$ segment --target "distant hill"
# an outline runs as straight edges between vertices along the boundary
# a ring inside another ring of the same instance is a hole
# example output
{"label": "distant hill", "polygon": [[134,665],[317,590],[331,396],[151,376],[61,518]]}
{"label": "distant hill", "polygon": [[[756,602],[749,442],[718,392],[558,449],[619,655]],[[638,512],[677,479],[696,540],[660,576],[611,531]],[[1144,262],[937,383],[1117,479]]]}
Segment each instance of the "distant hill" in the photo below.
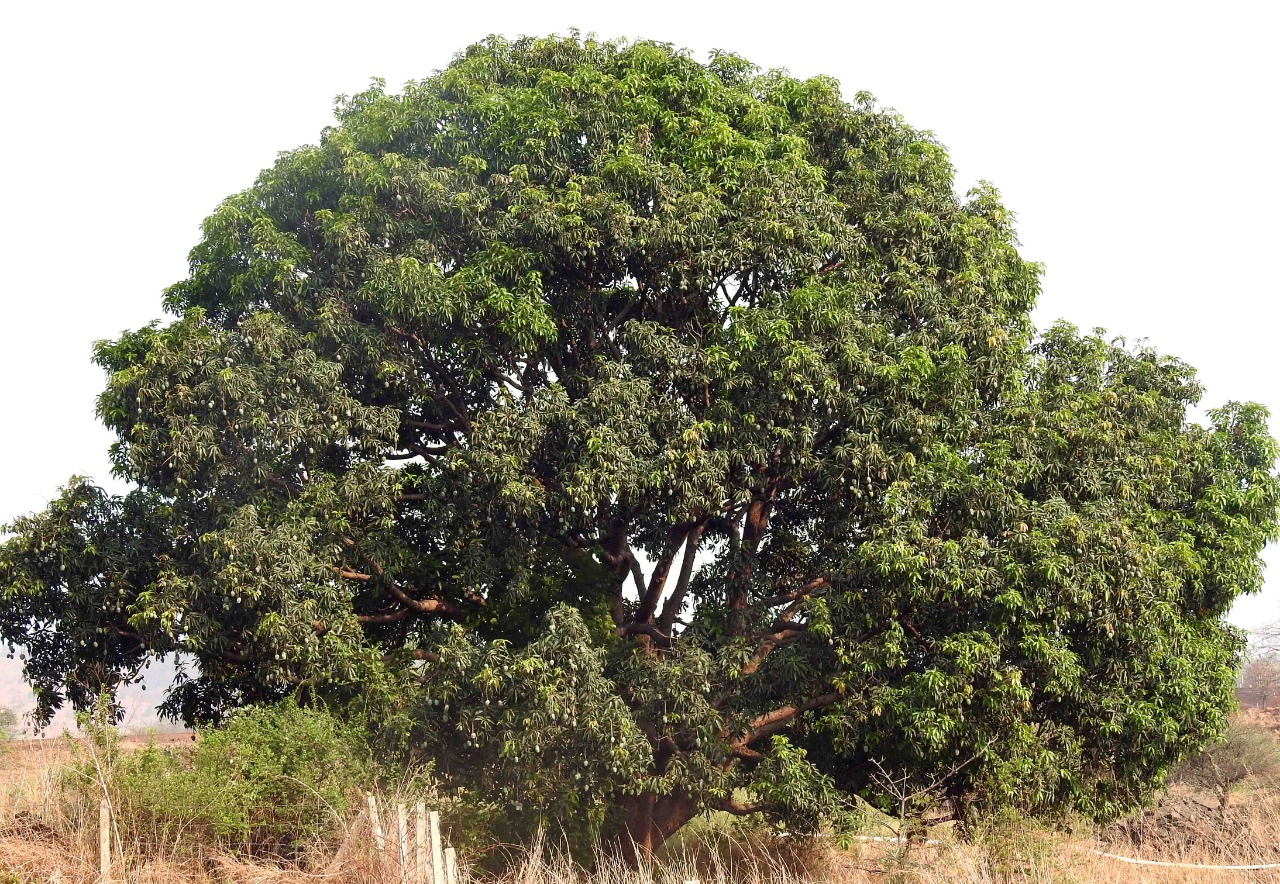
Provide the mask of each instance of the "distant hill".
{"label": "distant hill", "polygon": [[[164,691],[171,682],[175,671],[171,659],[148,666],[143,683],[139,685],[129,685],[121,691],[120,698],[127,711],[120,728],[125,732],[151,730],[163,732],[183,730],[182,725],[160,719],[155,707],[162,700]],[[22,676],[22,664],[16,658],[12,660],[0,655],[0,705],[10,707],[21,716],[34,708],[34,696]],[[64,708],[58,712],[44,736],[55,736],[66,730],[74,730],[74,716],[70,710]]]}

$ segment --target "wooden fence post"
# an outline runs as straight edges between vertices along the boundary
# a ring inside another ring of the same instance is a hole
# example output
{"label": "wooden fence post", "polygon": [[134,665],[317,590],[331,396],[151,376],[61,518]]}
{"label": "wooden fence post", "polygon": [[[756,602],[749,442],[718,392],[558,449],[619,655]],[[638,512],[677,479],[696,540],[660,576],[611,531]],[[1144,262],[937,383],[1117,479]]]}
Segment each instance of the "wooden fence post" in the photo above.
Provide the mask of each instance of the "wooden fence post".
{"label": "wooden fence post", "polygon": [[425,803],[420,801],[416,804],[415,823],[415,871],[414,880],[420,884],[427,884],[428,878],[427,851],[427,826],[428,822]]}
{"label": "wooden fence post", "polygon": [[380,818],[377,802],[373,794],[369,794],[367,799],[375,845],[379,853],[384,852],[386,847],[385,838]]}
{"label": "wooden fence post", "polygon": [[99,841],[100,863],[100,884],[110,884],[111,848],[110,830],[111,824],[110,802],[104,797],[100,800],[99,813]]}
{"label": "wooden fence post", "polygon": [[458,884],[458,869],[455,849],[449,846],[445,851],[446,879],[446,884]]}
{"label": "wooden fence post", "polygon": [[433,884],[444,884],[444,865],[440,827],[440,817],[438,811],[431,811],[429,816],[432,856],[432,866]]}
{"label": "wooden fence post", "polygon": [[401,882],[406,882],[409,864],[408,847],[408,820],[407,807],[404,802],[397,802],[397,823],[399,846],[400,874]]}

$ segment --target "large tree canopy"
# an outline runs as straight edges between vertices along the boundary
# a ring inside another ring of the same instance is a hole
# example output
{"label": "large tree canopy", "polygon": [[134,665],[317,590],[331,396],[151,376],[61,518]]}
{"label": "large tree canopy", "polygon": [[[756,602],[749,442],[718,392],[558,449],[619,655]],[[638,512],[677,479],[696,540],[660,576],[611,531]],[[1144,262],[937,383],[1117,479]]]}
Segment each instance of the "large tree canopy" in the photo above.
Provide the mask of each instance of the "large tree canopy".
{"label": "large tree canopy", "polygon": [[852,793],[872,794],[868,762],[924,774],[948,770],[952,798],[1043,810],[1071,805],[1104,816],[1139,800],[1171,764],[1222,728],[1241,644],[1223,617],[1236,596],[1260,587],[1259,550],[1274,533],[1280,496],[1263,408],[1232,404],[1190,423],[1201,390],[1185,363],[1061,325],[1036,338],[1029,320],[1039,269],[1018,256],[1009,213],[986,186],[960,199],[944,148],[861,94],[849,105],[830,79],[798,80],[719,53],[704,65],[666,45],[573,39],[488,40],[397,96],[378,86],[344,101],[318,144],[288,153],[207,219],[187,278],[166,293],[173,319],[100,345],[95,358],[110,373],[99,414],[117,436],[113,463],[135,490],[117,499],[78,479],[44,513],[18,520],[0,558],[4,640],[21,646],[45,715],[65,700],[81,707],[159,654],[194,661],[168,693],[167,710],[189,721],[215,720],[231,707],[296,695],[383,717],[396,739],[431,750],[444,774],[485,789],[510,812],[600,820],[649,849],[705,807],[772,814],[794,827],[815,825]]}

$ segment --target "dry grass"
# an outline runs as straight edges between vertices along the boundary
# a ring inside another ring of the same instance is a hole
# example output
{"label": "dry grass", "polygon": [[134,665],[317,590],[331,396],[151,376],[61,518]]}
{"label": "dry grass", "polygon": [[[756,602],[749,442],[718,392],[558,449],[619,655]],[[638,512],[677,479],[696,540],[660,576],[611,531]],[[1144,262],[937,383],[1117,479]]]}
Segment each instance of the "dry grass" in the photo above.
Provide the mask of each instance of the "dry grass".
{"label": "dry grass", "polygon": [[[537,845],[521,854],[500,879],[475,873],[470,880],[492,884],[676,884],[695,879],[705,884],[881,884],[1030,884],[1072,882],[1106,884],[1173,884],[1280,881],[1280,870],[1249,872],[1158,868],[1125,864],[1097,855],[1097,849],[1153,859],[1215,864],[1280,861],[1280,791],[1270,788],[1241,793],[1226,818],[1199,819],[1199,827],[1169,826],[1163,813],[1188,797],[1175,789],[1161,808],[1104,834],[1102,841],[1028,826],[995,828],[974,842],[915,846],[906,851],[891,843],[861,843],[844,852],[827,843],[729,835],[712,827],[671,847],[656,865],[635,871],[602,857],[590,873],[569,861],[549,845]],[[0,884],[97,884],[97,822],[61,800],[60,779],[74,755],[68,741],[54,740],[0,746]],[[359,815],[347,821],[344,834],[337,842],[312,844],[301,863],[289,867],[249,861],[220,852],[185,849],[160,854],[137,845],[123,844],[124,864],[117,863],[115,881],[138,884],[394,884],[401,880],[394,850],[378,854],[366,819]]]}
{"label": "dry grass", "polygon": [[[1219,872],[1195,869],[1161,869],[1127,865],[1089,853],[1085,841],[1047,839],[1042,852],[1016,857],[992,857],[984,846],[954,845],[916,849],[904,858],[891,846],[871,845],[844,852],[823,850],[806,869],[778,862],[765,851],[751,859],[717,865],[687,857],[675,857],[655,867],[635,871],[607,861],[591,873],[561,857],[528,853],[523,862],[497,880],[478,875],[471,880],[505,884],[678,884],[695,878],[705,884],[868,884],[872,882],[917,882],[921,884],[984,884],[1092,882],[1099,884],[1255,882],[1280,880],[1275,872]],[[378,861],[367,850],[306,868],[282,868],[221,855],[200,860],[173,861],[160,857],[132,860],[115,880],[141,884],[299,884],[328,880],[337,884],[391,884],[401,879],[394,861]],[[0,836],[0,881],[60,884],[97,884],[96,858],[88,847],[45,840]]]}

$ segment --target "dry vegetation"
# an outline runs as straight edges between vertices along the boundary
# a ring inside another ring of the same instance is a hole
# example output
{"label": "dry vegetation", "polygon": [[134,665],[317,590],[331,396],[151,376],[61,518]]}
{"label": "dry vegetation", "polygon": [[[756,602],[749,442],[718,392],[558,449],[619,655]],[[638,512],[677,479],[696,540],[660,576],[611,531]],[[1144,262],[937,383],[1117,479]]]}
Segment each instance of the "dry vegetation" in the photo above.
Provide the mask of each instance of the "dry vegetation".
{"label": "dry vegetation", "polygon": [[[903,848],[889,842],[860,842],[843,851],[830,842],[780,838],[717,821],[696,825],[683,837],[667,845],[659,865],[636,872],[602,859],[591,873],[567,861],[550,840],[514,855],[508,871],[499,878],[473,870],[469,880],[521,884],[666,884],[698,879],[705,884],[913,882],[984,882],[1219,882],[1280,881],[1280,872],[1161,868],[1127,864],[1099,855],[1098,850],[1157,860],[1205,864],[1249,864],[1280,862],[1280,787],[1266,776],[1249,778],[1236,785],[1226,807],[1202,784],[1174,783],[1153,808],[1100,833],[1055,831],[1014,821],[990,826],[971,842],[960,842],[942,835],[938,843]],[[97,884],[97,813],[66,784],[86,762],[85,744],[59,739],[0,744],[0,884],[35,882]],[[114,880],[150,884],[269,884],[399,882],[400,875],[393,849],[383,856],[374,849],[366,816],[353,813],[338,826],[339,834],[304,846],[296,863],[273,863],[243,858],[226,849],[176,842],[161,850],[141,839],[116,845],[126,859]],[[1244,725],[1269,727],[1280,749],[1280,715],[1242,714]],[[187,736],[161,737],[178,753],[191,744]],[[126,739],[125,750],[142,745],[147,738]]]}

